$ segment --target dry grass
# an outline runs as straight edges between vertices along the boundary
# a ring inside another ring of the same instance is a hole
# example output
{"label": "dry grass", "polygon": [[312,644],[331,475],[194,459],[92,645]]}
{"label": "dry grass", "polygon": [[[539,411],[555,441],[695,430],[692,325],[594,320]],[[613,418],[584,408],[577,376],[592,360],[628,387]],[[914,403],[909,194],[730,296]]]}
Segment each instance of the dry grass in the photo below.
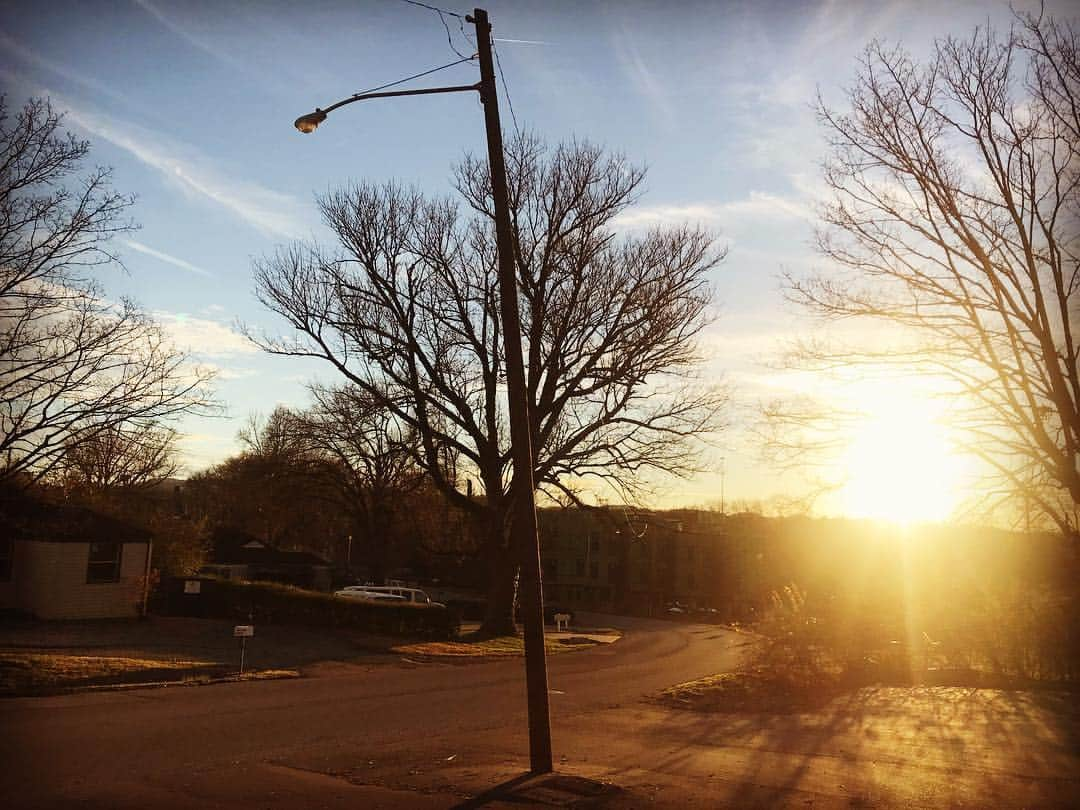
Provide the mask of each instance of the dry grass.
{"label": "dry grass", "polygon": [[[397,645],[391,648],[391,652],[406,656],[425,658],[437,657],[462,660],[485,658],[518,657],[524,655],[524,639],[519,636],[484,637],[476,633],[466,633],[457,641],[430,641]],[[598,643],[591,639],[580,637],[560,638],[545,636],[546,651],[550,655],[590,647]]]}
{"label": "dry grass", "polygon": [[796,668],[784,670],[766,666],[751,666],[736,671],[719,674],[676,685],[664,690],[656,696],[657,701],[668,706],[704,712],[749,712],[782,713],[810,710],[826,703],[842,691],[842,686],[836,677],[822,672]]}
{"label": "dry grass", "polygon": [[220,663],[200,660],[166,660],[127,657],[75,655],[44,652],[24,653],[0,652],[0,694],[24,693],[76,686],[161,680],[175,680],[218,672],[221,667]]}

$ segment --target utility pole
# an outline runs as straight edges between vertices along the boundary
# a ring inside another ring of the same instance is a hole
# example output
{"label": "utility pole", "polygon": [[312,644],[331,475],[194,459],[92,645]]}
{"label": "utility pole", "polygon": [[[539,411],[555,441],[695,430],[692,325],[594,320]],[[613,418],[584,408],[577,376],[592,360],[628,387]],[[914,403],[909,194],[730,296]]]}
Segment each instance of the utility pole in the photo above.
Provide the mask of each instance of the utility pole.
{"label": "utility pole", "polygon": [[511,538],[520,560],[524,631],[531,772],[546,773],[553,769],[542,599],[541,563],[534,496],[533,457],[531,442],[531,420],[524,369],[512,231],[490,34],[491,28],[486,10],[475,8],[473,14],[465,19],[475,25],[481,79],[480,96],[484,107],[489,163],[495,212],[501,311],[507,379],[513,467],[511,493],[513,513]]}
{"label": "utility pole", "polygon": [[[370,99],[478,91],[484,107],[489,163],[496,222],[500,301],[506,367],[513,466],[511,542],[521,568],[522,609],[525,631],[525,652],[531,769],[535,773],[546,773],[553,770],[543,620],[541,568],[534,495],[532,432],[523,358],[512,230],[490,33],[491,29],[486,10],[476,9],[464,19],[475,25],[481,80],[478,84],[357,94],[297,118],[293,126],[302,133],[313,133],[332,111],[349,104]],[[468,57],[446,67],[473,59]]]}

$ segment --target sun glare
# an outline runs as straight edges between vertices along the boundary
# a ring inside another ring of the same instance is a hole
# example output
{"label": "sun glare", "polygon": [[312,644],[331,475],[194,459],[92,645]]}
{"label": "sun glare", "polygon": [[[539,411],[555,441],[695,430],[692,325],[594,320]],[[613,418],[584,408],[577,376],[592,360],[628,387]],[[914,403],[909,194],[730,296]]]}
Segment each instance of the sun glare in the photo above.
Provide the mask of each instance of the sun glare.
{"label": "sun glare", "polygon": [[856,427],[842,461],[842,472],[846,481],[839,494],[839,504],[843,512],[853,517],[870,518],[904,524],[947,519],[959,505],[964,468],[963,461],[952,450],[948,427],[943,424],[941,408],[928,401],[874,395],[874,403],[862,405],[868,416]]}

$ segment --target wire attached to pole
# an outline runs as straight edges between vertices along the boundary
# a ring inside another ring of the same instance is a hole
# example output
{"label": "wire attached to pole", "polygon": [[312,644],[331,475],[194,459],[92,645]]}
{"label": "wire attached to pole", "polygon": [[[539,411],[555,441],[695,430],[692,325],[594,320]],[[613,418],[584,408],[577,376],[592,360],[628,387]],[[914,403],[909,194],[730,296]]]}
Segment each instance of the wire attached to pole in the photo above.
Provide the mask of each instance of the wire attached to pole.
{"label": "wire attached to pole", "polygon": [[[447,15],[458,18],[459,22],[459,26],[464,34],[464,16],[455,12],[445,10],[414,0],[401,0],[402,2],[433,11],[438,14],[446,32],[449,46],[452,51],[460,57],[466,58],[453,43],[452,36],[449,26],[446,20]],[[467,34],[465,39],[468,41]]]}
{"label": "wire attached to pole", "polygon": [[515,132],[519,138],[521,135],[516,116],[505,78],[505,74],[501,66],[498,50],[493,41],[492,48],[495,58],[496,65],[498,70],[509,109],[514,126]]}
{"label": "wire attached to pole", "polygon": [[410,76],[388,83],[367,89],[353,94],[353,96],[359,96],[402,84],[463,63],[471,61],[477,58],[475,54],[473,56],[465,57],[456,61]]}
{"label": "wire attached to pole", "polygon": [[401,2],[427,9],[436,12],[440,14],[444,14],[459,18],[463,18],[464,15],[458,14],[458,13],[442,9],[414,0],[401,0]]}

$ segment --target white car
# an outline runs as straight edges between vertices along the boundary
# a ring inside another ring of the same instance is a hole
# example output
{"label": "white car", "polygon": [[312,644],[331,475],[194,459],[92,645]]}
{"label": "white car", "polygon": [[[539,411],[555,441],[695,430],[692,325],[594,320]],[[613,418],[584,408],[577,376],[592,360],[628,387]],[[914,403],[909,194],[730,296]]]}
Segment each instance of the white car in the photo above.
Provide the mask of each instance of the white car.
{"label": "white car", "polygon": [[422,590],[414,588],[395,586],[349,586],[334,595],[348,598],[365,599],[369,601],[400,601],[437,607],[446,607],[441,603],[432,601],[428,595]]}
{"label": "white car", "polygon": [[365,601],[390,602],[403,602],[407,601],[403,596],[371,591],[363,586],[349,586],[333,593],[335,597]]}

